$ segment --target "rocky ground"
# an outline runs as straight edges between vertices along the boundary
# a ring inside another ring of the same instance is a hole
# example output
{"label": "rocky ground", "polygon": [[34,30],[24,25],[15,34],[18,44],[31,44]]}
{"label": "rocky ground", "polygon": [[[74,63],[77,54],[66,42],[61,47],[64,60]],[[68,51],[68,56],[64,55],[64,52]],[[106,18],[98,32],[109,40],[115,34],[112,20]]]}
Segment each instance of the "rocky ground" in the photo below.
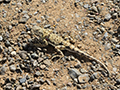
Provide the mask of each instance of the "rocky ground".
{"label": "rocky ground", "polygon": [[[120,0],[0,0],[0,90],[84,90],[120,90],[120,61],[119,63],[120,57]],[[59,35],[65,39],[69,41],[81,50],[98,59],[104,63],[108,68],[111,74],[110,78],[105,71],[103,67],[100,66],[100,64],[93,61],[92,62],[87,59],[76,54],[68,51],[62,50],[65,56],[61,59],[57,58],[51,59],[54,55],[58,55],[54,47],[50,46],[44,48],[32,46],[29,46],[29,44],[32,39],[32,37],[28,34],[31,33],[31,29],[35,24],[44,28],[48,28],[53,30],[53,32]]]}

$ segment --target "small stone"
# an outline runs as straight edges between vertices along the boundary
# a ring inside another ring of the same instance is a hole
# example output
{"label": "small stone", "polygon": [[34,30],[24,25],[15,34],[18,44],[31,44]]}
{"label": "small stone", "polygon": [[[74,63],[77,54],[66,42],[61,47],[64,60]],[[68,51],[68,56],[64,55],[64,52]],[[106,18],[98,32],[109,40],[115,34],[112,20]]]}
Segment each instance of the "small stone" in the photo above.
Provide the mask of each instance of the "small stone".
{"label": "small stone", "polygon": [[0,3],[4,1],[5,0],[0,0]]}
{"label": "small stone", "polygon": [[33,64],[34,67],[38,66],[38,63],[36,59],[35,61],[34,59]]}
{"label": "small stone", "polygon": [[117,12],[116,14],[115,12],[112,16],[113,19],[117,18],[118,16]]}
{"label": "small stone", "polygon": [[40,72],[38,71],[36,71],[35,76],[38,76],[36,77],[40,76]]}
{"label": "small stone", "polygon": [[80,69],[81,73],[87,73],[88,71],[83,68]]}
{"label": "small stone", "polygon": [[8,28],[8,30],[11,30],[12,29],[12,25],[9,25]]}
{"label": "small stone", "polygon": [[67,90],[67,87],[66,86],[60,89],[61,90]]}
{"label": "small stone", "polygon": [[12,65],[8,68],[10,68],[10,70],[14,72],[16,70],[16,66],[14,65]]}
{"label": "small stone", "polygon": [[48,80],[46,80],[46,83],[49,85],[51,85],[51,82]]}
{"label": "small stone", "polygon": [[0,54],[3,50],[3,48],[0,44]]}
{"label": "small stone", "polygon": [[51,28],[49,27],[52,25],[48,24],[44,26],[45,30],[47,28]]}
{"label": "small stone", "polygon": [[25,51],[20,51],[18,52],[20,57],[23,59],[27,59],[27,54],[26,56],[27,52]]}
{"label": "small stone", "polygon": [[10,46],[10,43],[7,39],[5,43],[5,44],[7,47]]}
{"label": "small stone", "polygon": [[98,78],[98,77],[100,73],[101,72],[95,72],[97,73],[93,73],[90,77],[90,81],[92,81]]}
{"label": "small stone", "polygon": [[117,31],[120,35],[120,25],[117,30]]}
{"label": "small stone", "polygon": [[0,42],[4,39],[2,38],[4,37],[0,36]]}
{"label": "small stone", "polygon": [[51,64],[50,60],[44,60],[43,63],[48,66],[52,65]]}
{"label": "small stone", "polygon": [[19,23],[26,23],[28,21],[29,17],[26,13],[20,20],[19,18]]}
{"label": "small stone", "polygon": [[86,9],[88,9],[89,5],[90,4],[85,4],[83,7]]}
{"label": "small stone", "polygon": [[115,43],[118,43],[120,41],[115,38],[112,38],[111,41]]}
{"label": "small stone", "polygon": [[89,78],[89,74],[83,74],[79,76],[78,79],[79,83],[83,84],[88,82]]}
{"label": "small stone", "polygon": [[26,77],[23,78],[19,80],[20,84],[27,82],[26,81]]}
{"label": "small stone", "polygon": [[32,85],[30,89],[31,90],[39,90],[40,84],[36,84],[38,85]]}
{"label": "small stone", "polygon": [[32,53],[34,54],[31,54],[31,57],[34,59],[38,59],[39,57],[36,53]]}
{"label": "small stone", "polygon": [[109,43],[108,42],[105,46],[105,50],[109,50],[111,48],[111,44]]}
{"label": "small stone", "polygon": [[120,78],[116,79],[117,84],[120,84],[120,79],[118,79]]}
{"label": "small stone", "polygon": [[7,69],[7,65],[5,64],[1,67],[0,68],[0,75],[4,75],[6,73]]}
{"label": "small stone", "polygon": [[12,0],[5,0],[6,3],[7,1],[7,3],[11,1]]}
{"label": "small stone", "polygon": [[16,56],[16,51],[12,51],[11,54],[11,56]]}
{"label": "small stone", "polygon": [[35,22],[40,23],[41,23],[41,20],[38,20]]}
{"label": "small stone", "polygon": [[46,68],[46,66],[45,65],[41,65],[40,67],[42,70]]}
{"label": "small stone", "polygon": [[109,13],[105,15],[105,20],[107,20],[107,21],[111,19],[111,17],[112,17]]}
{"label": "small stone", "polygon": [[56,21],[59,22],[60,20],[60,18],[57,18]]}
{"label": "small stone", "polygon": [[80,75],[82,74],[76,69],[72,68],[73,69],[70,68],[68,72],[68,74],[69,74],[71,78],[75,79],[76,78]]}
{"label": "small stone", "polygon": [[97,13],[98,13],[98,9],[94,6],[92,6],[91,9]]}

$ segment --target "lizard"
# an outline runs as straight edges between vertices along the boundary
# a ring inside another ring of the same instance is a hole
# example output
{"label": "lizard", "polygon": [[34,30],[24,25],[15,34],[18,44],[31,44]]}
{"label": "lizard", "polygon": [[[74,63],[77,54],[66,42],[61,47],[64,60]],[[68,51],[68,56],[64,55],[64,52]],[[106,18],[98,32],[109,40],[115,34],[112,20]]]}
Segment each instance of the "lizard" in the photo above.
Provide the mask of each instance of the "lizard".
{"label": "lizard", "polygon": [[35,27],[34,25],[31,29],[31,34],[34,38],[33,45],[35,45],[37,47],[45,47],[49,45],[52,45],[61,55],[62,58],[64,55],[62,51],[60,50],[66,50],[74,52],[80,55],[82,55],[88,58],[89,60],[94,61],[95,61],[104,67],[104,70],[105,68],[108,74],[109,77],[110,75],[110,73],[108,69],[104,64],[105,63],[103,63],[99,60],[92,56],[82,51],[78,48],[74,46],[74,45],[69,42],[64,40],[62,37],[57,34],[53,33],[53,30],[49,29],[45,29],[35,25]]}

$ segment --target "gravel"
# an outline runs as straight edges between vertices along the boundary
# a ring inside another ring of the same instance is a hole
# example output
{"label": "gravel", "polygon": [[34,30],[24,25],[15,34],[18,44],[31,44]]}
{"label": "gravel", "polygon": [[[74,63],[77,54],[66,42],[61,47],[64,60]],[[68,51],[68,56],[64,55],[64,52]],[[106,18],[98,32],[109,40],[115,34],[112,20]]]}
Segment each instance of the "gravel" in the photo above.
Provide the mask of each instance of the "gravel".
{"label": "gravel", "polygon": [[[96,0],[92,0],[87,2],[82,0],[76,0],[73,2],[65,0],[60,1],[56,0],[53,3],[49,0],[40,0],[40,2],[32,0],[0,0],[0,60],[0,90],[40,90],[38,89],[45,90],[68,90],[72,89],[77,90],[83,89],[88,90],[86,89],[95,90],[99,89],[110,90],[118,90],[120,82],[119,77],[120,41],[120,7],[119,9],[120,4],[119,0],[105,1]],[[89,58],[83,56],[78,53],[71,52],[68,50],[61,50],[65,57],[50,59],[56,55],[62,55],[56,49],[53,44],[46,47],[37,47],[33,45],[34,40],[35,36],[31,34],[32,32],[31,28],[38,29],[37,25],[46,29],[51,29],[51,33],[55,33],[62,37],[67,41],[76,46],[81,50],[98,59],[105,64],[110,71],[112,77],[109,77],[103,67],[98,64],[97,62],[89,60]]]}

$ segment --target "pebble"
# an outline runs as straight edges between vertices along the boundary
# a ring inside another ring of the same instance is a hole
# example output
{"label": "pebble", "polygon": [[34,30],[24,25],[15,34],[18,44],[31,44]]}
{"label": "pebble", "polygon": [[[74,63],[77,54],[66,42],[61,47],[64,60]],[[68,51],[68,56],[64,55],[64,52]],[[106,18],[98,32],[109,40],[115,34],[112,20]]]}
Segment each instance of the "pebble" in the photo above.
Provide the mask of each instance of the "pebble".
{"label": "pebble", "polygon": [[73,69],[70,68],[68,72],[68,74],[69,74],[71,78],[75,79],[76,78],[80,75],[82,74],[76,69],[72,68]]}
{"label": "pebble", "polygon": [[26,81],[26,77],[25,77],[23,78],[22,78],[19,80],[20,84],[27,82]]}
{"label": "pebble", "polygon": [[36,71],[35,76],[37,76],[37,77],[41,75],[39,71]]}
{"label": "pebble", "polygon": [[113,19],[118,18],[118,14],[116,13],[115,12],[112,16]]}
{"label": "pebble", "polygon": [[7,47],[11,45],[9,41],[7,39],[5,43],[5,44]]}
{"label": "pebble", "polygon": [[4,39],[2,38],[4,37],[0,36],[0,42]]}
{"label": "pebble", "polygon": [[26,23],[28,21],[29,17],[26,13],[20,20],[19,18],[19,23]]}
{"label": "pebble", "polygon": [[41,20],[38,20],[35,22],[40,23],[41,23]]}
{"label": "pebble", "polygon": [[87,4],[86,3],[83,7],[86,9],[88,9],[89,5]]}
{"label": "pebble", "polygon": [[81,74],[78,78],[79,83],[83,84],[88,82],[89,78],[89,74]]}
{"label": "pebble", "polygon": [[3,50],[3,48],[0,44],[0,54]]}
{"label": "pebble", "polygon": [[5,0],[0,0],[0,3],[4,1]]}
{"label": "pebble", "polygon": [[0,75],[4,75],[6,73],[7,69],[7,64],[5,64],[1,67],[0,68]]}
{"label": "pebble", "polygon": [[25,51],[20,51],[18,52],[20,57],[23,59],[27,59],[27,52]]}
{"label": "pebble", "polygon": [[39,87],[42,85],[38,84],[36,85],[32,85],[30,88],[30,90],[39,90]]}
{"label": "pebble", "polygon": [[48,66],[52,65],[51,64],[50,60],[44,60],[43,63]]}
{"label": "pebble", "polygon": [[36,53],[32,53],[34,54],[31,54],[31,57],[34,59],[38,59],[39,57]]}
{"label": "pebble", "polygon": [[115,38],[112,38],[111,41],[115,43],[118,43],[120,41]]}
{"label": "pebble", "polygon": [[106,14],[104,19],[108,21],[109,20],[110,20],[112,16],[108,13],[109,14]]}
{"label": "pebble", "polygon": [[117,30],[118,34],[120,34],[120,25]]}
{"label": "pebble", "polygon": [[11,71],[14,71],[12,72],[16,71],[16,66],[14,65],[10,65],[10,67],[9,67]]}
{"label": "pebble", "polygon": [[12,0],[5,0],[6,3],[7,1],[7,3],[11,1]]}
{"label": "pebble", "polygon": [[16,51],[12,51],[11,54],[11,56],[16,56]]}
{"label": "pebble", "polygon": [[92,6],[91,9],[97,13],[98,13],[98,9],[94,6]]}

